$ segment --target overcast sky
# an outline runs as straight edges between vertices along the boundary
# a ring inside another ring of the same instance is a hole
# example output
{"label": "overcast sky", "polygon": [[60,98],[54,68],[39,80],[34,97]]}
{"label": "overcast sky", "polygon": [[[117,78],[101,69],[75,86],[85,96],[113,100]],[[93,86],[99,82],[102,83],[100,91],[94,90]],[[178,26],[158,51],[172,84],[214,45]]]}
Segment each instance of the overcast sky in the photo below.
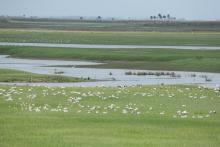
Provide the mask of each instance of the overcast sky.
{"label": "overcast sky", "polygon": [[178,18],[195,19],[220,19],[220,0],[0,0],[0,15],[7,15],[20,16],[24,14],[28,16],[90,16],[96,16],[111,17],[126,18],[130,17],[135,18],[147,18],[152,15],[156,15],[159,13],[165,14],[169,14]]}

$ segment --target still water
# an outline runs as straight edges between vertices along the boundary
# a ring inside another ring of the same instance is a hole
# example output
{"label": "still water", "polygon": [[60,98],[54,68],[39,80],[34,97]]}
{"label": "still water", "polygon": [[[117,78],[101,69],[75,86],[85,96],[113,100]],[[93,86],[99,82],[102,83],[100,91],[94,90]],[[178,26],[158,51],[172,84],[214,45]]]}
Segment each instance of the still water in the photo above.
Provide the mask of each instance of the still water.
{"label": "still water", "polygon": [[[91,87],[98,86],[124,86],[145,85],[149,85],[170,84],[191,84],[202,85],[210,87],[219,87],[220,83],[220,74],[218,73],[189,72],[184,72],[174,71],[177,76],[172,78],[170,75],[161,76],[151,75],[140,76],[136,75],[126,75],[125,73],[129,71],[136,72],[152,72],[154,73],[159,71],[145,70],[140,70],[118,69],[107,69],[85,68],[79,68],[73,67],[79,65],[88,65],[103,64],[101,63],[90,62],[84,61],[74,61],[52,60],[46,60],[24,59],[10,58],[6,55],[0,55],[0,68],[21,70],[34,73],[43,74],[48,74],[53,75],[57,72],[61,71],[65,73],[61,74],[65,76],[77,77],[81,77],[85,78],[90,77],[90,78],[99,80],[101,81],[93,82],[67,83],[27,83],[30,85],[56,86],[87,86]],[[15,83],[21,85],[25,85],[25,83]],[[69,67],[58,67],[64,65]],[[168,72],[167,70],[163,72]],[[5,84],[4,82],[0,84]],[[11,82],[7,84],[12,84]]]}

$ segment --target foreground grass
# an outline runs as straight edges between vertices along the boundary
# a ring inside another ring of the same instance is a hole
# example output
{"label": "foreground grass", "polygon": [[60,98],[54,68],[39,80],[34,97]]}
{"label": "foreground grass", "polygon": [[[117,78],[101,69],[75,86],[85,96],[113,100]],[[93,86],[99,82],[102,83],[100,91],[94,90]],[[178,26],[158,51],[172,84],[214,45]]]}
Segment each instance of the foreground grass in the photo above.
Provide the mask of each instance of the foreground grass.
{"label": "foreground grass", "polygon": [[35,87],[16,87],[0,86],[0,147],[37,147],[41,146],[50,147],[58,146],[63,147],[72,146],[89,147],[117,146],[136,147],[140,146],[183,147],[218,147],[220,144],[220,117],[219,113],[220,109],[220,91],[187,86],[155,86],[139,87],[117,88],[57,88]]}
{"label": "foreground grass", "polygon": [[66,43],[89,44],[117,44],[121,45],[125,44],[130,45],[187,45],[216,46],[220,46],[220,33],[210,32],[203,33],[199,32],[191,33],[193,32],[187,32],[183,33],[179,32],[164,33],[158,32],[98,32],[84,31],[86,32],[75,31],[41,30],[35,30],[5,29],[0,29],[0,42],[30,42],[53,43]]}
{"label": "foreground grass", "polygon": [[164,49],[79,49],[55,48],[33,47],[0,47],[0,54],[5,54],[10,55],[13,57],[27,58],[48,59],[55,59],[78,60],[87,60],[98,61],[108,63],[104,65],[100,65],[90,66],[88,67],[109,68],[145,69],[160,70],[166,70],[193,71],[216,72],[220,72],[220,50],[207,51],[209,50],[186,50]]}
{"label": "foreground grass", "polygon": [[39,82],[55,82],[53,83],[60,82],[77,82],[86,81],[86,79],[76,78],[63,76],[49,75],[36,74],[22,71],[7,69],[0,69],[0,82],[33,82],[31,83]]}

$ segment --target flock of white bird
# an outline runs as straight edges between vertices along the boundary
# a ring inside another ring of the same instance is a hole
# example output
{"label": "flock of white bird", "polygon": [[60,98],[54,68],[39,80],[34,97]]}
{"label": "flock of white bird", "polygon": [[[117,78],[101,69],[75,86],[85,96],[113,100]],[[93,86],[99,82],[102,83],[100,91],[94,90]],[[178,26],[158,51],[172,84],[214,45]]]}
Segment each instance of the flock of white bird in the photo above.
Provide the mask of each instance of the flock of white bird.
{"label": "flock of white bird", "polygon": [[[84,88],[80,89],[74,88],[67,88],[63,87],[59,88],[47,87],[24,87],[14,86],[12,87],[0,87],[0,101],[3,100],[9,106],[10,110],[21,111],[36,113],[42,112],[40,113],[48,112],[53,113],[57,112],[62,113],[82,113],[100,115],[112,114],[133,115],[145,115],[149,114],[163,116],[170,116],[174,118],[199,118],[197,119],[208,118],[217,114],[216,108],[211,106],[207,112],[202,112],[198,113],[196,108],[187,107],[187,105],[183,103],[185,101],[180,99],[182,97],[187,98],[187,102],[189,100],[193,103],[199,103],[201,101],[208,99],[212,103],[216,102],[212,100],[220,99],[220,89],[210,89],[208,90],[202,87],[198,88],[197,92],[193,92],[191,88],[185,87],[178,88],[180,87],[171,86],[170,88],[166,88],[166,86],[161,86],[149,88],[138,86],[132,88],[130,87],[121,87],[109,89],[105,88],[89,89]],[[212,93],[211,96],[207,93]],[[199,110],[202,107],[198,106]],[[168,103],[172,103],[168,105]],[[210,103],[206,104],[209,105]]]}

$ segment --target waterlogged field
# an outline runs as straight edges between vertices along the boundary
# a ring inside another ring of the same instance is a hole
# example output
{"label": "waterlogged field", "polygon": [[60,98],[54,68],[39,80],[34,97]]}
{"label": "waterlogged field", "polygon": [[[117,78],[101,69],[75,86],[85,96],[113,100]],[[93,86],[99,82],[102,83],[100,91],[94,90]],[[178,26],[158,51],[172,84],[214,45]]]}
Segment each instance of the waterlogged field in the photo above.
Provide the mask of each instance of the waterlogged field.
{"label": "waterlogged field", "polygon": [[5,147],[15,147],[43,146],[47,147],[62,146],[83,146],[87,147],[110,146],[124,146],[129,147],[140,146],[195,147],[207,146],[216,147],[220,146],[220,91],[217,89],[206,89],[201,87],[187,86],[145,86],[109,88],[67,88],[63,87],[59,88],[43,87],[21,87],[1,86],[0,89],[0,146]]}
{"label": "waterlogged field", "polygon": [[[50,87],[0,86],[0,147],[68,147],[101,147],[105,146],[142,147],[152,146],[171,147],[220,147],[220,90],[193,86],[162,86],[107,87],[86,88],[78,87]],[[220,46],[219,22],[158,23],[134,22],[79,22],[51,20],[5,20],[0,22],[0,42],[67,43],[77,44],[136,45],[157,45]],[[107,64],[90,66],[88,67],[105,68],[145,69],[162,70],[198,71],[211,72],[220,72],[220,52],[216,50],[196,50],[156,49],[82,49],[60,48],[0,46],[0,54],[10,55],[13,57],[43,59],[88,60],[103,62]],[[0,81],[13,82],[68,82],[83,81],[86,80],[66,77],[41,75],[19,71],[2,69],[0,73]],[[72,65],[60,65],[64,67]]]}

